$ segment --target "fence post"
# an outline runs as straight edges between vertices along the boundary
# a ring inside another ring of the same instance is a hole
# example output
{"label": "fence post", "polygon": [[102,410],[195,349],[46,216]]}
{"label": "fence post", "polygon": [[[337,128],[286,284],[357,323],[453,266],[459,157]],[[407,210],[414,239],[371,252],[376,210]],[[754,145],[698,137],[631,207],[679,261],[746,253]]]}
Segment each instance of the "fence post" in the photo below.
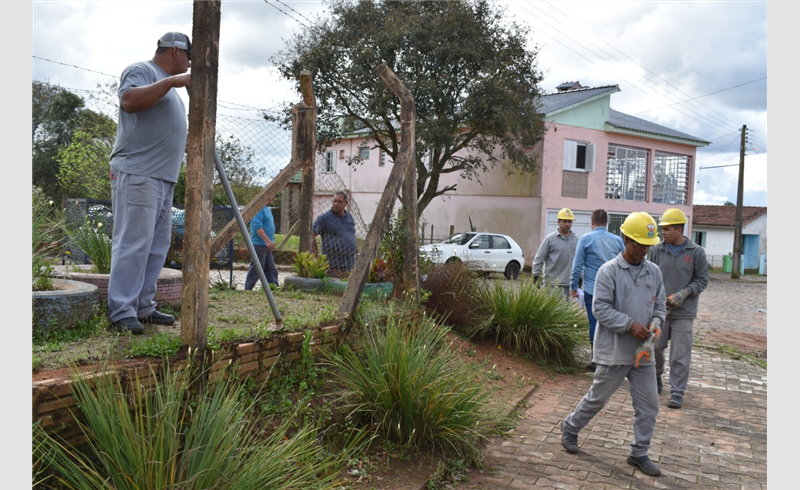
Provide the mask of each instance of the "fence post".
{"label": "fence post", "polygon": [[292,161],[297,164],[302,163],[302,182],[300,208],[299,245],[299,251],[312,252],[312,235],[315,164],[316,138],[316,109],[310,70],[303,70],[300,75],[301,89],[303,97],[303,102],[296,105],[293,110],[292,151]]}
{"label": "fence post", "polygon": [[216,107],[219,49],[220,11],[221,0],[203,2],[195,1],[193,7],[193,33],[195,60],[191,75],[189,121],[187,143],[187,162],[185,208],[183,278],[181,321],[181,341],[199,352],[205,351],[207,342],[209,269],[211,252],[209,240],[212,229],[213,182],[215,162],[215,141]]}

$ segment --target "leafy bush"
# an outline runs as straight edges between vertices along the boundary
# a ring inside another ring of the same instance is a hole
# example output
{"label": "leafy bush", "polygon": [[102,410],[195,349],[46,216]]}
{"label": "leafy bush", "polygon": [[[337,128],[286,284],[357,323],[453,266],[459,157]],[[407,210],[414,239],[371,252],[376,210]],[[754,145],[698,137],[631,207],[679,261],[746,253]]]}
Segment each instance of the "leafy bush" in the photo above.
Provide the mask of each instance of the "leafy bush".
{"label": "leafy bush", "polygon": [[329,266],[326,255],[323,254],[315,255],[308,252],[300,252],[296,255],[295,262],[293,265],[298,277],[309,278],[324,278]]}
{"label": "leafy bush", "polygon": [[96,374],[90,378],[74,376],[73,389],[81,415],[76,417],[88,441],[87,454],[50,435],[37,425],[33,427],[34,461],[40,461],[40,469],[34,468],[34,478],[50,475],[48,479],[57,480],[60,488],[81,489],[157,489],[170,488],[193,489],[245,489],[264,488],[305,489],[334,488],[338,482],[337,473],[345,467],[353,447],[346,447],[336,454],[318,441],[316,428],[308,425],[300,427],[287,437],[289,418],[266,432],[261,429],[261,421],[251,416],[259,399],[242,396],[242,386],[233,375],[204,386],[199,394],[194,394],[188,367],[165,370],[161,379],[151,372],[152,389],[142,389],[138,377],[129,389],[118,377]]}
{"label": "leafy bush", "polygon": [[384,320],[361,317],[362,344],[353,349],[346,345],[339,352],[327,354],[326,360],[332,367],[331,374],[344,388],[342,405],[365,427],[369,427],[395,443],[461,457],[471,462],[479,461],[480,444],[488,437],[503,430],[505,422],[483,386],[485,379],[477,370],[462,363],[448,345],[446,328],[437,325],[416,306],[393,304]]}
{"label": "leafy bush", "polygon": [[535,357],[563,363],[573,361],[575,347],[588,343],[588,320],[585,312],[581,309],[576,301],[565,301],[562,289],[534,284],[530,279],[517,282],[495,281],[488,283],[480,291],[480,301],[484,309],[480,315],[483,319],[477,326],[470,329],[470,335],[494,336],[499,344],[532,354]]}
{"label": "leafy bush", "polygon": [[428,292],[424,305],[429,312],[434,314],[451,325],[459,327],[468,327],[477,325],[478,314],[481,305],[480,296],[483,281],[473,269],[461,262],[453,262],[432,267],[426,274],[421,275],[420,286]]}

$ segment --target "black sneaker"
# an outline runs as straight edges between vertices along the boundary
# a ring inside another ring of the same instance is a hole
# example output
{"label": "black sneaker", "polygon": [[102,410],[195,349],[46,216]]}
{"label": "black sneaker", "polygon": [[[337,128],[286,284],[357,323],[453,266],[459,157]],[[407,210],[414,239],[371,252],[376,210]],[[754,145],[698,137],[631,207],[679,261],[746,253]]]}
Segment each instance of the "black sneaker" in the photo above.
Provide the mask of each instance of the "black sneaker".
{"label": "black sneaker", "polygon": [[581,452],[578,443],[577,434],[571,434],[565,430],[563,421],[561,425],[562,433],[562,444],[568,453],[575,454]]}
{"label": "black sneaker", "polygon": [[112,323],[112,329],[122,332],[129,332],[133,334],[140,334],[144,333],[144,329],[142,324],[134,317],[126,317]]}
{"label": "black sneaker", "polygon": [[649,458],[646,454],[645,456],[638,457],[628,456],[627,463],[633,466],[637,467],[644,473],[651,476],[657,476],[661,475],[661,471]]}
{"label": "black sneaker", "polygon": [[682,396],[675,394],[673,394],[667,404],[668,408],[679,409],[682,407],[683,401]]}
{"label": "black sneaker", "polygon": [[657,391],[660,395],[662,393],[663,389],[663,382],[661,376],[657,377]]}
{"label": "black sneaker", "polygon": [[139,319],[142,323],[146,323],[166,325],[173,325],[175,322],[175,317],[171,315],[160,312],[158,310],[154,310],[150,315],[144,318]]}

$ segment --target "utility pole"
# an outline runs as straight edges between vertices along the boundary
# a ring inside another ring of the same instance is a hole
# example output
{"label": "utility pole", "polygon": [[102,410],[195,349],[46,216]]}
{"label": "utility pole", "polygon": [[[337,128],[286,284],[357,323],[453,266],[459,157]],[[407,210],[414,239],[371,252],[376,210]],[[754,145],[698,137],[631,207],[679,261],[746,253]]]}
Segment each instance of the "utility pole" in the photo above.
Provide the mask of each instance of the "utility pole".
{"label": "utility pole", "polygon": [[743,125],[741,131],[741,139],[737,203],[735,221],[734,246],[733,251],[731,279],[739,279],[741,266],[741,252],[742,232],[743,198],[744,164],[747,127]]}

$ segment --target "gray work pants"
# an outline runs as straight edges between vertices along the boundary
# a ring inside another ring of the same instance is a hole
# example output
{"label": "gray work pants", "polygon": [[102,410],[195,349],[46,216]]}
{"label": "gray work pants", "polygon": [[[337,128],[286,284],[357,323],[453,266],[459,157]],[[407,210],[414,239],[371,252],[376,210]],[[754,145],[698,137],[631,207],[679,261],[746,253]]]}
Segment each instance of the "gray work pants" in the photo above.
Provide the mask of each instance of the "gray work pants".
{"label": "gray work pants", "polygon": [[668,316],[662,327],[661,334],[654,344],[654,353],[656,365],[656,376],[661,377],[665,368],[665,350],[668,343],[670,347],[669,354],[669,365],[670,369],[669,378],[671,395],[684,396],[688,383],[693,341],[693,319],[672,319]]}
{"label": "gray work pants", "polygon": [[659,409],[657,388],[655,381],[655,367],[651,365],[635,368],[631,366],[610,366],[598,364],[596,369],[593,383],[588,393],[580,400],[574,412],[567,416],[564,422],[564,428],[568,433],[577,435],[605,405],[626,378],[629,380],[632,405],[634,410],[633,425],[633,438],[630,444],[630,456],[641,457],[648,454],[652,437],[655,427],[656,417]]}
{"label": "gray work pants", "polygon": [[128,317],[146,318],[156,309],[155,297],[158,278],[170,246],[174,184],[157,178],[127,174],[114,171],[116,178],[111,181],[114,224],[111,267],[108,290],[108,316],[112,323]]}

